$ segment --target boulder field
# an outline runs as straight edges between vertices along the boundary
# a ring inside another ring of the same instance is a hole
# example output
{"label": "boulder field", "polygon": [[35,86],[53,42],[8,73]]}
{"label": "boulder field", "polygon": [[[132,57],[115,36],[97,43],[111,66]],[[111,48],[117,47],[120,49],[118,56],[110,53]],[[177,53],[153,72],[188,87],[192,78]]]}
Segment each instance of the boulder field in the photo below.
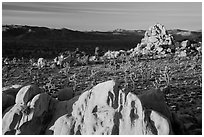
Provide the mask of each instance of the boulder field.
{"label": "boulder field", "polygon": [[24,86],[20,88],[12,89],[14,93],[18,93],[14,97],[8,92],[9,89],[3,91],[2,95],[3,99],[3,105],[2,134],[7,135],[79,135],[77,134],[86,135],[147,135],[155,134],[156,135],[183,134],[183,128],[182,124],[175,114],[171,113],[164,100],[163,94],[161,91],[155,90],[138,96],[124,88],[120,87],[120,82],[117,80],[110,80],[97,85],[79,95],[75,96],[72,94],[70,89],[66,89],[59,92],[59,98],[53,98],[35,85]]}

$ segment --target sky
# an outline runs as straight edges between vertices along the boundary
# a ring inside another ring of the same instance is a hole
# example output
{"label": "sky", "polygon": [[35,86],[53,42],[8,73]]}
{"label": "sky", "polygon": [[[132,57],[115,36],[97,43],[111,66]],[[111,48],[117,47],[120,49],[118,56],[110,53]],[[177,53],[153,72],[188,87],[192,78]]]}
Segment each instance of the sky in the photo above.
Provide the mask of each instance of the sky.
{"label": "sky", "polygon": [[108,31],[116,29],[120,29],[135,30],[141,29],[145,30],[156,23],[160,23],[164,25],[167,29],[174,29],[197,30],[202,30],[202,3],[200,2],[161,2],[120,2],[94,2],[75,2],[77,3],[69,2],[30,2],[2,2],[2,24],[12,24],[25,25],[40,26],[54,28],[66,28],[74,30],[87,31],[95,30],[100,31]]}

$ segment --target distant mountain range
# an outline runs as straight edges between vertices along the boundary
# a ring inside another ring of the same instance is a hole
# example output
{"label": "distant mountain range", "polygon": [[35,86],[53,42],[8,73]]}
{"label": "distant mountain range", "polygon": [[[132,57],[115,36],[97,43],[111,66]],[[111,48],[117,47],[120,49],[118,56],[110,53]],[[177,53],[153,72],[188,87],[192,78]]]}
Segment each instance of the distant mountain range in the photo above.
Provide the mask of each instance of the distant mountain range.
{"label": "distant mountain range", "polygon": [[[105,31],[107,32],[101,31],[76,31],[69,29],[64,28],[60,29],[56,29],[43,27],[34,26],[12,25],[3,25],[2,27],[2,31],[5,32],[15,30],[21,30],[21,32],[28,32],[45,31],[65,31],[71,33],[71,32],[76,33],[76,32],[81,33],[79,32],[83,33],[96,34],[100,34],[104,35],[105,34],[122,35],[134,34],[139,35],[144,35],[144,34],[146,30],[130,30],[120,29],[116,29],[112,31]],[[197,35],[201,33],[202,31],[203,30],[193,31],[177,29],[171,29],[167,32],[173,35],[180,35],[184,36]]]}
{"label": "distant mountain range", "polygon": [[[68,50],[74,50],[77,48],[88,53],[93,53],[96,46],[100,48],[105,51],[110,50],[129,49],[135,47],[141,40],[144,36],[145,30],[130,30],[118,29],[111,31],[104,32],[96,31],[77,31],[64,28],[60,29],[55,29],[43,27],[33,26],[9,25],[2,25],[2,41],[3,56],[34,56],[38,57],[39,55],[47,57],[51,57],[57,54],[61,51]],[[168,30],[168,33],[173,35],[176,41],[181,41],[187,39],[194,41],[202,41],[202,31],[191,31],[176,29]]]}

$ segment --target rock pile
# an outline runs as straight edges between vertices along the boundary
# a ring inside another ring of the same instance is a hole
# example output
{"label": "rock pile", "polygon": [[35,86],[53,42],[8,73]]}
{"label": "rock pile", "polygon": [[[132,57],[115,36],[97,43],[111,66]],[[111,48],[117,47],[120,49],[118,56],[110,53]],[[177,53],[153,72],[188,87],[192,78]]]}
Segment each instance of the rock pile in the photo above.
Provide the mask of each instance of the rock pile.
{"label": "rock pile", "polygon": [[[25,134],[30,135],[39,134],[56,135],[81,134],[85,135],[90,134],[105,135],[116,134],[174,134],[172,121],[175,121],[164,101],[162,94],[155,92],[145,95],[137,97],[137,95],[127,91],[119,86],[121,84],[116,80],[111,80],[100,84],[99,84],[79,95],[72,98],[68,97],[63,98],[60,96],[58,100],[52,97],[34,85],[25,86],[18,90],[16,97],[13,97],[11,104],[7,105],[3,113],[2,128],[2,134],[8,135],[20,135]],[[66,94],[70,90],[64,90],[59,93]],[[5,105],[10,100],[6,100]],[[153,100],[150,103],[149,100]]]}
{"label": "rock pile", "polygon": [[122,55],[125,55],[126,53],[126,51],[122,50],[118,50],[120,51],[108,51],[102,56],[106,59],[115,59]]}
{"label": "rock pile", "polygon": [[168,34],[167,30],[165,29],[163,25],[157,23],[153,26],[149,28],[150,29],[146,31],[145,34],[144,38],[141,40],[141,44],[140,42],[135,49],[132,49],[132,53],[131,56],[134,56],[138,54],[148,55],[151,54],[155,54],[160,55],[158,54],[165,55],[167,53],[171,53],[174,48],[174,39],[172,35]]}
{"label": "rock pile", "polygon": [[192,43],[192,42],[188,40],[185,40],[180,43],[177,43],[176,52],[175,51],[176,56],[181,57],[185,57],[191,55],[201,54],[202,50],[202,45],[201,41],[200,43]]}
{"label": "rock pile", "polygon": [[180,42],[176,42],[171,34],[168,34],[167,30],[165,29],[163,25],[156,23],[158,24],[156,24],[148,29],[145,33],[145,35],[143,39],[142,38],[141,43],[138,43],[136,47],[129,50],[126,52],[131,56],[129,57],[133,57],[143,55],[157,55],[154,57],[164,57],[168,55],[169,53],[173,54],[172,53],[177,57],[184,57],[192,55],[200,54],[201,56],[202,48],[202,43],[188,40],[184,40]]}

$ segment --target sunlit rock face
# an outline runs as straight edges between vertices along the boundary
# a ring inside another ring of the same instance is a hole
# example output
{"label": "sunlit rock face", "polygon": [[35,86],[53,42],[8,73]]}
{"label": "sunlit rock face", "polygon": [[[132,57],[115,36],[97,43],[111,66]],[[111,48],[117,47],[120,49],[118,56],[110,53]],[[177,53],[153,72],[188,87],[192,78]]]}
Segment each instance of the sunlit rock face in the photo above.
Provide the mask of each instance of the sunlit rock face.
{"label": "sunlit rock face", "polygon": [[[21,134],[32,135],[44,134],[51,135],[75,135],[79,134],[86,135],[119,135],[158,134],[173,134],[171,122],[171,113],[165,103],[161,98],[160,94],[155,93],[138,97],[133,93],[129,92],[128,89],[123,88],[118,80],[111,80],[99,84],[84,92],[80,95],[64,100],[55,99],[34,85],[23,86],[18,92],[15,99],[13,97],[13,106],[7,107],[3,115],[2,124],[2,134],[17,135],[23,135]],[[63,95],[67,93],[70,94],[68,89]]]}
{"label": "sunlit rock face", "polygon": [[[174,39],[172,35],[168,34],[167,30],[166,30],[164,26],[158,23],[153,26],[150,27],[145,33],[144,37],[134,50],[133,54],[139,53],[144,54],[151,54],[149,53],[158,54],[164,54],[172,52],[172,51],[174,47]],[[134,53],[135,52],[137,53]]]}
{"label": "sunlit rock face", "polygon": [[123,135],[128,134],[132,135],[143,134],[172,134],[171,126],[167,118],[161,114],[153,110],[149,109],[144,109],[139,98],[135,94],[129,93],[124,92],[123,90],[118,87],[120,83],[113,81],[108,81],[97,85],[90,90],[83,93],[73,105],[73,111],[57,119],[53,127],[52,128],[55,135],[64,134],[79,134],[88,135],[92,134],[93,135],[105,135],[118,134]]}
{"label": "sunlit rock face", "polygon": [[46,119],[48,116],[48,110],[51,98],[48,94],[44,93],[40,93],[35,96],[29,101],[28,100],[27,104],[17,103],[4,114],[2,121],[2,133],[8,135],[24,135],[22,134],[31,135],[36,135],[41,134],[46,125]]}
{"label": "sunlit rock face", "polygon": [[144,38],[142,40],[141,44],[145,44],[150,43],[156,46],[163,45],[172,45],[173,39],[173,37],[169,34],[167,32],[164,26],[164,25],[159,24],[155,24],[155,25],[149,28],[150,29],[146,31],[145,34]]}

